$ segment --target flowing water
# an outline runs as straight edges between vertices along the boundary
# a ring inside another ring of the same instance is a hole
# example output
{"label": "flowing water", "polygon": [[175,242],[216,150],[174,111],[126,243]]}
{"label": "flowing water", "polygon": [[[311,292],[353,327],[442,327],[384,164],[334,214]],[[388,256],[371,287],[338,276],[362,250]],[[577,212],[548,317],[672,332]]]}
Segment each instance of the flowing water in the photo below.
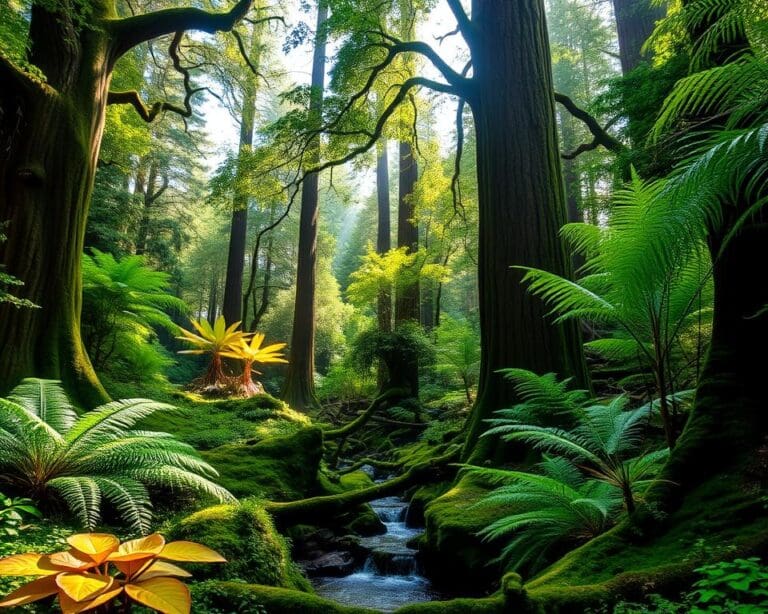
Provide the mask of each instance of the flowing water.
{"label": "flowing water", "polygon": [[371,502],[372,507],[386,527],[386,533],[378,536],[363,538],[360,543],[371,551],[362,568],[347,576],[339,578],[316,578],[315,583],[316,592],[320,595],[343,604],[374,608],[384,612],[390,612],[401,606],[412,603],[439,599],[440,595],[430,587],[429,580],[420,574],[415,550],[406,546],[409,541],[421,534],[421,530],[406,527],[405,519],[407,503],[398,497],[388,497]]}

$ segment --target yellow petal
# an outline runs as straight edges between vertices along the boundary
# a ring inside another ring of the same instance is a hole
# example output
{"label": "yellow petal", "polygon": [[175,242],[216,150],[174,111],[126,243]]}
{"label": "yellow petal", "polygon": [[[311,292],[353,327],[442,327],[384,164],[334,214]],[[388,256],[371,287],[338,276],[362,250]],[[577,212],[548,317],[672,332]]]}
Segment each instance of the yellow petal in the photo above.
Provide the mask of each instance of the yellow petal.
{"label": "yellow petal", "polygon": [[84,611],[93,609],[109,602],[118,597],[123,590],[123,586],[118,588],[101,594],[89,601],[77,602],[73,600],[63,593],[59,593],[59,603],[62,610],[62,614],[76,614]]}
{"label": "yellow petal", "polygon": [[74,534],[66,539],[69,545],[93,559],[97,564],[101,564],[107,557],[112,552],[119,546],[119,539],[111,534],[99,533]]}
{"label": "yellow petal", "polygon": [[88,601],[109,590],[113,587],[115,580],[113,577],[90,573],[61,573],[56,578],[56,583],[63,593],[76,602]]}
{"label": "yellow petal", "polygon": [[51,565],[47,556],[33,553],[15,555],[0,559],[0,576],[44,576],[53,574],[60,571]]}
{"label": "yellow petal", "polygon": [[22,605],[36,601],[57,593],[58,589],[55,576],[51,575],[43,578],[39,578],[14,591],[5,597],[0,603],[0,607],[9,607]]}
{"label": "yellow petal", "polygon": [[85,570],[95,567],[98,563],[88,555],[78,550],[72,550],[65,552],[61,552],[53,554],[48,557],[50,564],[56,567],[68,570]]}
{"label": "yellow petal", "polygon": [[109,556],[109,561],[126,561],[139,560],[143,558],[151,558],[160,552],[165,545],[165,540],[162,535],[156,533],[146,537],[130,540],[120,544],[119,548]]}
{"label": "yellow petal", "polygon": [[191,606],[191,599],[189,591],[185,585],[176,579],[164,577],[159,577],[140,582],[125,585],[126,592],[130,598],[163,614],[189,614]]}
{"label": "yellow petal", "polygon": [[165,561],[157,560],[148,569],[139,576],[140,581],[144,581],[156,577],[166,577],[170,576],[181,577],[190,577],[193,575],[181,568]]}
{"label": "yellow petal", "polygon": [[169,560],[182,562],[209,563],[226,562],[225,558],[215,551],[203,545],[187,541],[176,541],[167,544],[159,554],[159,558]]}

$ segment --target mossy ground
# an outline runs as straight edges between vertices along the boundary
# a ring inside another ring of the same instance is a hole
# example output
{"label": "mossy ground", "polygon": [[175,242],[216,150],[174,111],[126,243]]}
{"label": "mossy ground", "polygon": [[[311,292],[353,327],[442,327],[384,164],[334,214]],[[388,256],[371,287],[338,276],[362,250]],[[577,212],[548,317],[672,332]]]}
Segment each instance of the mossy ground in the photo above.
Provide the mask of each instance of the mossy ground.
{"label": "mossy ground", "polygon": [[444,584],[454,589],[479,591],[487,587],[501,576],[500,565],[491,563],[501,553],[497,545],[483,541],[477,536],[477,532],[503,515],[506,510],[493,507],[473,507],[489,492],[490,487],[473,476],[463,476],[446,492],[426,505],[424,514],[426,531],[420,545],[427,571],[440,584]]}
{"label": "mossy ground", "polygon": [[276,530],[269,515],[254,501],[246,501],[239,505],[220,505],[204,509],[184,518],[173,525],[168,532],[168,538],[192,541],[206,545],[221,553],[229,562],[221,565],[201,565],[190,568],[197,579],[238,579],[253,583],[310,591],[310,585],[292,562],[287,542]]}

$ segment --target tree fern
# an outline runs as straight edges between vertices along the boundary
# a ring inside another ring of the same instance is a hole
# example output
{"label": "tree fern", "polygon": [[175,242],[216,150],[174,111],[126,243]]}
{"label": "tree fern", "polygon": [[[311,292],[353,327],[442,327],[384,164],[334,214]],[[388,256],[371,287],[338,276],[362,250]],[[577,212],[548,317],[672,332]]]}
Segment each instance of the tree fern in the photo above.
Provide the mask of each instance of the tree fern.
{"label": "tree fern", "polygon": [[574,545],[600,534],[609,528],[621,510],[621,492],[613,486],[584,476],[574,464],[562,457],[546,457],[537,467],[537,473],[470,467],[466,469],[485,480],[502,484],[476,504],[476,508],[493,507],[508,508],[511,512],[483,529],[478,534],[486,540],[508,540],[500,557],[508,561],[513,569],[526,568],[533,572],[541,567],[558,548]]}
{"label": "tree fern", "polygon": [[0,483],[4,490],[30,497],[44,505],[59,500],[87,529],[92,529],[100,522],[103,503],[108,502],[132,530],[148,532],[152,517],[150,489],[161,489],[174,493],[195,493],[221,501],[233,501],[232,495],[212,481],[219,474],[200,458],[192,447],[178,441],[168,434],[133,429],[138,422],[158,411],[173,411],[172,406],[143,399],[133,399],[111,402],[78,417],[58,383],[45,380],[27,379],[11,392],[8,399],[0,399]]}
{"label": "tree fern", "polygon": [[583,403],[572,411],[578,422],[571,430],[522,421],[514,411],[504,410],[495,413],[499,416],[489,421],[491,427],[483,436],[497,435],[506,441],[522,441],[546,453],[559,455],[576,462],[597,479],[617,488],[622,494],[626,508],[631,512],[635,507],[636,492],[657,470],[668,451],[641,451],[645,432],[656,408],[653,403],[634,409],[627,409],[627,396],[621,395],[605,403],[593,404]]}

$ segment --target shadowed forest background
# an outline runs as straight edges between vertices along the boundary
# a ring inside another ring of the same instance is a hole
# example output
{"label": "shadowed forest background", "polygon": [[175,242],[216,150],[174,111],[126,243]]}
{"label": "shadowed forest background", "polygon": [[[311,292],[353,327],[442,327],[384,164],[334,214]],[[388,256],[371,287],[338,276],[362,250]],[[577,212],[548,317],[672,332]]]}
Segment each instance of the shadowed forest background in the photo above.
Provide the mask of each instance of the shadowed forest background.
{"label": "shadowed forest background", "polygon": [[189,0],[0,0],[0,558],[0,608],[39,612],[510,612],[761,612],[768,609],[765,376],[768,339],[768,212],[768,5],[748,0]]}

